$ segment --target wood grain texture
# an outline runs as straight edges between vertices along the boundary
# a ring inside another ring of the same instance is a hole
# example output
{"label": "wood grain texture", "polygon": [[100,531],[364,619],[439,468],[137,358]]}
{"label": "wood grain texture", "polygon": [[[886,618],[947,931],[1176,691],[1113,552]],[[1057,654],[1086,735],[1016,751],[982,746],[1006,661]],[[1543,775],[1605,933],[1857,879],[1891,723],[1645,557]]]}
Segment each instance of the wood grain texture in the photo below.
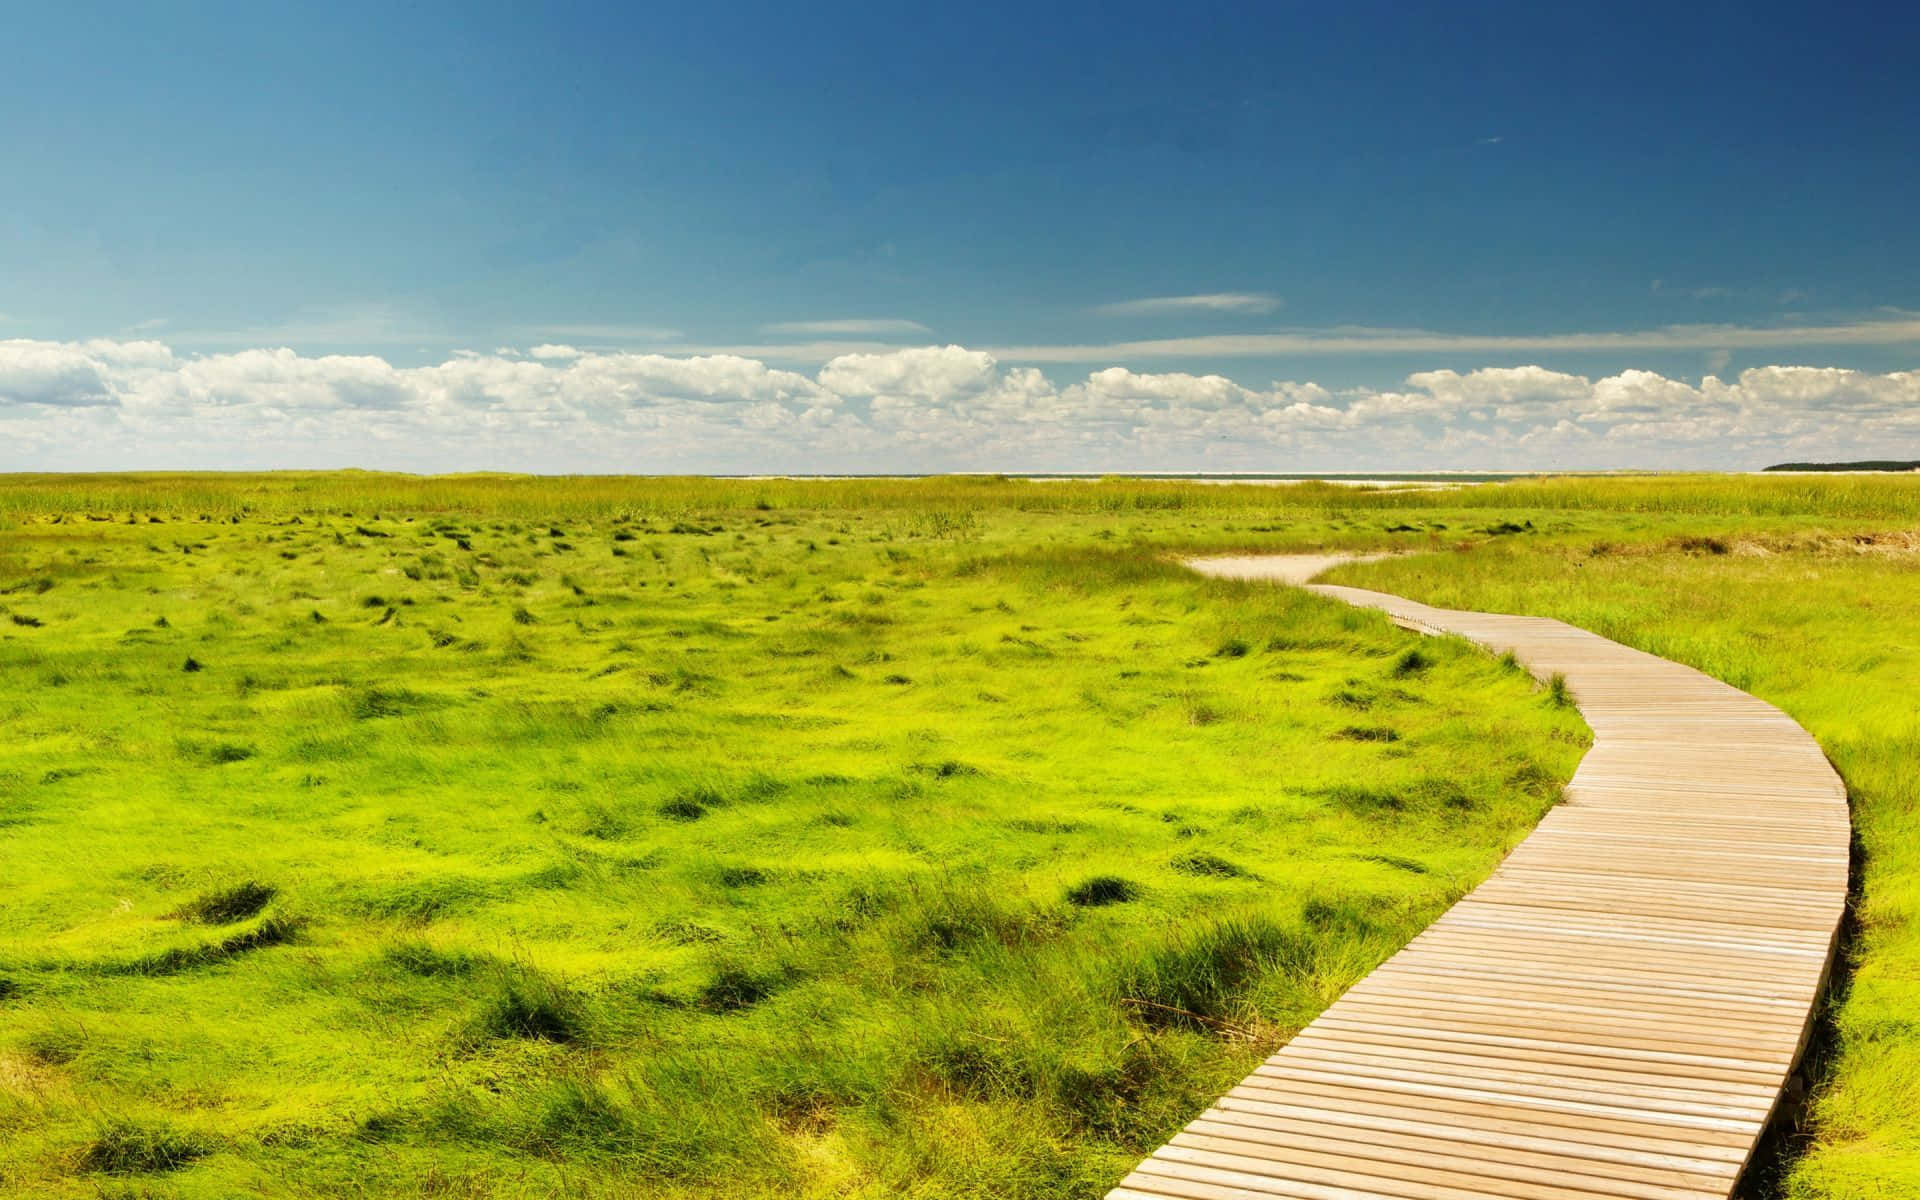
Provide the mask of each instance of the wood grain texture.
{"label": "wood grain texture", "polygon": [[[1595,738],[1558,807],[1476,889],[1358,984],[1112,1190],[1108,1200],[1291,1198],[1295,1200],[1596,1200],[1725,1200],[1743,1169],[1799,1057],[1830,965],[1848,883],[1850,824],[1844,787],[1811,736],[1776,708],[1699,672],[1551,619],[1441,610],[1380,592],[1314,585],[1312,591],[1384,612],[1408,629],[1461,636],[1517,659],[1539,678],[1563,675]],[[1332,555],[1198,560],[1196,569],[1218,575],[1302,584],[1340,560]]]}

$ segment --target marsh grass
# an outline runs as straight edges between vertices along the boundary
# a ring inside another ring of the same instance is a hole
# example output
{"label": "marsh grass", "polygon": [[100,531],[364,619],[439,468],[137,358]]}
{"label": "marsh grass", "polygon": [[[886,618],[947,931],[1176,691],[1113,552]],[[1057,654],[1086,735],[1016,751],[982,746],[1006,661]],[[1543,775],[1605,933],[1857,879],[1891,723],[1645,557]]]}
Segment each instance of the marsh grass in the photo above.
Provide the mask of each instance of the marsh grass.
{"label": "marsh grass", "polygon": [[1564,673],[1554,672],[1547,682],[1547,696],[1550,703],[1559,708],[1570,708],[1575,705]]}
{"label": "marsh grass", "polygon": [[519,962],[498,969],[493,984],[493,994],[486,1000],[477,1020],[478,1031],[489,1037],[504,1039],[517,1038],[563,1044],[589,1041],[592,1023],[586,1003],[575,991],[539,968]]}
{"label": "marsh grass", "polygon": [[1117,988],[1141,1024],[1151,1027],[1184,1027],[1251,1037],[1261,1018],[1251,984],[1299,977],[1318,966],[1316,939],[1303,926],[1289,926],[1261,912],[1218,920],[1169,936],[1124,967],[1117,976]]}
{"label": "marsh grass", "polygon": [[100,1125],[91,1141],[82,1147],[77,1157],[77,1167],[80,1172],[116,1175],[127,1175],[176,1170],[212,1152],[207,1139],[162,1126],[117,1119]]}
{"label": "marsh grass", "polygon": [[[351,474],[0,479],[0,590],[42,625],[0,624],[8,737],[0,746],[0,1141],[0,1193],[92,1198],[105,1186],[167,1196],[1094,1196],[1441,910],[1551,804],[1583,746],[1581,725],[1527,678],[1454,641],[1421,641],[1377,617],[1295,591],[1200,580],[1172,561],[1178,550],[1365,544],[1382,536],[1384,497],[1342,490],[1010,482],[424,479]],[[1558,517],[1538,507],[1420,493],[1408,538]]]}
{"label": "marsh grass", "polygon": [[251,881],[203,894],[172,913],[176,918],[211,925],[232,924],[258,915],[275,896],[278,889]]}
{"label": "marsh grass", "polygon": [[1097,907],[1130,902],[1141,898],[1142,890],[1138,884],[1123,877],[1111,875],[1102,875],[1092,877],[1072,886],[1066,893],[1068,903],[1081,908]]}
{"label": "marsh grass", "polygon": [[1205,852],[1193,852],[1178,856],[1169,862],[1169,867],[1176,872],[1192,876],[1219,878],[1236,878],[1247,877],[1250,873],[1241,866],[1217,855]]}

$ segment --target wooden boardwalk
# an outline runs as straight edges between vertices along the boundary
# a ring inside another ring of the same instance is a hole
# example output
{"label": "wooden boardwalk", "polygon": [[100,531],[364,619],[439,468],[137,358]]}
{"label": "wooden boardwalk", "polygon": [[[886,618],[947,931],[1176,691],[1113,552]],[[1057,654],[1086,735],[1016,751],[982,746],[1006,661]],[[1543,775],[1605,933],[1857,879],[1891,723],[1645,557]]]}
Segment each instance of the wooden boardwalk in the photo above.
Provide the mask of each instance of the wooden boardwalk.
{"label": "wooden boardwalk", "polygon": [[[1831,956],[1848,883],[1849,821],[1844,787],[1809,734],[1772,706],[1693,670],[1554,620],[1442,610],[1359,588],[1315,587],[1320,593],[1383,610],[1408,628],[1462,635],[1497,652],[1511,651],[1539,677],[1563,673],[1595,737],[1560,806],[1474,891],[1351,990],[1111,1191],[1110,1200],[1288,1197],[1298,1200],[1553,1200],[1726,1198],[1734,1186],[1802,1050]],[[1221,559],[1194,565],[1211,573],[1303,582],[1332,559]]]}

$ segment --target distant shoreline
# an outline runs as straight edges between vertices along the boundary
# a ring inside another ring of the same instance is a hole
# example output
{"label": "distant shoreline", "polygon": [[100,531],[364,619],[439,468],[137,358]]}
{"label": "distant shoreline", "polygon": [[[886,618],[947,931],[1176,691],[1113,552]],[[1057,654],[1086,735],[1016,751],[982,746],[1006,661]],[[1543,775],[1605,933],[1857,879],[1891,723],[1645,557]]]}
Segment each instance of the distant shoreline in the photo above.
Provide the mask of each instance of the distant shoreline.
{"label": "distant shoreline", "polygon": [[1920,471],[1920,460],[1862,460],[1864,461],[1827,463],[1809,462],[1794,462],[1772,465],[1765,468],[1766,472],[1845,473],[1909,473]]}

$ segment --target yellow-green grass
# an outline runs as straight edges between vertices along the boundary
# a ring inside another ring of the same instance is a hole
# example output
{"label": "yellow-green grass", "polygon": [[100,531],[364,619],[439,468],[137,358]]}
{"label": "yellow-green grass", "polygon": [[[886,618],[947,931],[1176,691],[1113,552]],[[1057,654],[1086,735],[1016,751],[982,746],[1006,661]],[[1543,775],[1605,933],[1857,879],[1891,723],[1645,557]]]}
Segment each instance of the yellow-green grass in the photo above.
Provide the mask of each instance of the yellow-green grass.
{"label": "yellow-green grass", "polygon": [[1510,665],[1298,591],[1199,580],[1170,562],[1170,548],[1516,540],[1555,521],[1556,483],[1514,485],[1531,509],[1462,493],[1109,483],[424,479],[343,475],[14,477],[0,488],[0,1191],[35,1196],[1092,1196],[1482,876],[1553,800],[1585,743],[1578,719]]}
{"label": "yellow-green grass", "polygon": [[[1564,778],[1571,730],[1517,680],[1475,678],[1460,648],[1428,643],[1420,704],[1322,712],[1350,678],[1378,686],[1411,641],[1302,597],[1186,581],[1159,568],[1171,550],[1393,547],[1427,554],[1341,571],[1340,578],[1452,605],[1550,613],[1705,669],[1781,704],[1815,732],[1849,781],[1861,840],[1852,980],[1814,1065],[1811,1117],[1755,1194],[1869,1198],[1920,1192],[1920,948],[1914,926],[1920,639],[1920,480],[1865,476],[1571,478],[1410,492],[1119,482],[434,478],[341,475],[16,477],[0,481],[0,659],[8,684],[0,847],[19,868],[0,881],[0,1121],[12,1130],[0,1174],[14,1189],[205,1194],[338,1189],[534,1195],[560,1181],[587,1194],[1089,1194],[1477,876],[1538,809],[1519,799],[1458,826],[1338,811],[1342,782],[1499,776],[1524,761]],[[1310,965],[1257,954],[1210,1021],[1144,1022],[1128,964],[1251,920],[1293,930],[1358,896],[1374,911],[1366,934],[1315,928]],[[846,836],[847,862],[740,890],[686,872],[768,854],[750,833],[817,853],[803,807]],[[556,980],[594,1032],[566,1043],[487,1036],[482,1019]],[[282,914],[293,938],[159,977],[112,977],[73,968],[219,944]],[[957,948],[897,936],[956,895],[1029,917]],[[279,889],[260,916],[228,929],[155,918],[253,876]],[[760,1004],[714,1014],[683,997],[767,958],[793,978]],[[670,827],[645,813],[695,788],[746,788],[761,774],[789,785]],[[491,536],[406,580],[407,536],[438,520]],[[878,879],[886,916],[821,936],[821,913]],[[1259,872],[1255,881],[1172,872],[1176,843]],[[1077,907],[1065,892],[1104,874],[1146,885],[1133,901]],[[166,1162],[169,1136],[200,1156],[170,1172],[72,1174],[77,1166]],[[1482,747],[1436,737],[1426,719],[1504,724]],[[455,618],[469,657],[449,664],[419,644]],[[437,708],[380,715],[382,685],[417,692]],[[659,921],[712,925],[722,940],[675,946]],[[643,810],[636,826],[587,829],[624,796]],[[1166,842],[1137,840],[1158,806],[1177,812]],[[855,779],[845,798],[812,795],[808,775]],[[592,713],[614,687],[626,703],[600,736]],[[196,646],[224,647],[198,674],[178,671]],[[327,540],[299,549],[264,538],[321,532]],[[1276,826],[1232,817],[1291,804]],[[1397,743],[1338,736],[1380,725]],[[912,988],[874,966],[912,964]],[[571,551],[540,543],[562,521]],[[553,867],[565,886],[520,886]],[[154,862],[189,874],[139,880]],[[217,764],[228,742],[255,755]],[[554,1129],[602,1129],[571,1144]]]}

